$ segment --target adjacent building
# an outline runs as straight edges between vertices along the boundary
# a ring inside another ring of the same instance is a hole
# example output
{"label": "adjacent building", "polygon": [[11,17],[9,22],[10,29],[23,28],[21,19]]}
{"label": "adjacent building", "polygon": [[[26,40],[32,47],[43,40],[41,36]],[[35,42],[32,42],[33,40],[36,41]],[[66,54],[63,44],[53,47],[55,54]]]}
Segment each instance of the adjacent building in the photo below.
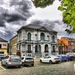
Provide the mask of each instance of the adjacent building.
{"label": "adjacent building", "polygon": [[17,32],[18,37],[17,40],[18,38],[17,43],[17,49],[20,50],[21,54],[21,56],[27,55],[36,57],[49,55],[50,54],[54,54],[58,53],[58,47],[57,36],[57,32],[52,30],[51,29],[46,27],[47,26],[39,26],[38,24],[38,26],[30,24],[25,26],[24,26],[20,28]]}
{"label": "adjacent building", "polygon": [[4,54],[7,55],[7,49],[8,41],[4,40],[5,39],[0,38],[0,54]]}
{"label": "adjacent building", "polygon": [[64,37],[60,37],[62,38],[58,40],[58,46],[59,44],[58,49],[60,54],[64,53],[62,54],[64,54],[68,52],[72,52],[73,49],[75,49],[75,39],[74,38]]}
{"label": "adjacent building", "polygon": [[14,37],[10,39],[9,52],[9,54],[16,54],[17,48],[17,40],[18,36],[16,34]]}

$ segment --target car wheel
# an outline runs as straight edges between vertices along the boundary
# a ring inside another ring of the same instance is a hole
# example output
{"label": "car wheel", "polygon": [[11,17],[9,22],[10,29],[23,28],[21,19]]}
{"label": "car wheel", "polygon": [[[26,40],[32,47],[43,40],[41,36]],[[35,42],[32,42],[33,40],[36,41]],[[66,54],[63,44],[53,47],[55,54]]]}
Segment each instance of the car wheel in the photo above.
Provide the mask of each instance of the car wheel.
{"label": "car wheel", "polygon": [[6,68],[8,68],[9,67],[7,63],[6,64]]}
{"label": "car wheel", "polygon": [[34,64],[30,65],[33,66],[34,66]]}
{"label": "car wheel", "polygon": [[17,66],[20,68],[21,68],[21,66]]}
{"label": "car wheel", "polygon": [[40,63],[42,63],[42,60],[40,60]]}
{"label": "car wheel", "polygon": [[52,64],[52,61],[50,59],[49,63]]}
{"label": "car wheel", "polygon": [[1,66],[3,66],[2,62],[1,61]]}

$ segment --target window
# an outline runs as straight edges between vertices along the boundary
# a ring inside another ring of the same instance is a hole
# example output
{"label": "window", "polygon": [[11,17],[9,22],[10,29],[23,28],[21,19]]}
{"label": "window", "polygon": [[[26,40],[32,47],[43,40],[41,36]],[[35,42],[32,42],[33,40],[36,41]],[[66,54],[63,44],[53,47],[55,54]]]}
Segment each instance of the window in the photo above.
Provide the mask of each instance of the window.
{"label": "window", "polygon": [[31,53],[32,52],[31,49],[31,45],[28,45],[28,51],[26,52]]}
{"label": "window", "polygon": [[52,42],[55,42],[55,36],[52,36]]}
{"label": "window", "polygon": [[1,45],[0,43],[0,47],[1,49]]}
{"label": "window", "polygon": [[44,33],[41,33],[40,38],[41,40],[45,40],[45,36]]}
{"label": "window", "polygon": [[31,45],[28,45],[28,50],[31,50]]}
{"label": "window", "polygon": [[28,40],[31,40],[31,33],[28,33]]}
{"label": "window", "polygon": [[55,47],[54,45],[52,51],[55,52]]}
{"label": "window", "polygon": [[45,49],[44,52],[48,52],[48,45],[45,45]]}

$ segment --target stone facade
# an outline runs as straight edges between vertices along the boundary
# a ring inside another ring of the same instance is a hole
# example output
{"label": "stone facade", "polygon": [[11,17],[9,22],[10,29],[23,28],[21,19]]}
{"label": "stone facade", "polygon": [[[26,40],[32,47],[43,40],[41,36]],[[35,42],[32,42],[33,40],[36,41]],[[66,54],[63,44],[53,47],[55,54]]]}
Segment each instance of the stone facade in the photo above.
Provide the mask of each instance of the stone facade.
{"label": "stone facade", "polygon": [[10,39],[10,43],[9,50],[9,54],[16,54],[17,48],[17,40],[18,36],[16,34],[14,37]]}
{"label": "stone facade", "polygon": [[21,55],[22,56],[27,55],[37,57],[45,56],[50,54],[54,54],[58,53],[57,38],[57,32],[49,29],[49,28],[44,27],[46,26],[35,26],[37,25],[34,26],[30,24],[29,25],[21,27],[17,32],[18,37],[17,46],[19,51],[20,49]]}

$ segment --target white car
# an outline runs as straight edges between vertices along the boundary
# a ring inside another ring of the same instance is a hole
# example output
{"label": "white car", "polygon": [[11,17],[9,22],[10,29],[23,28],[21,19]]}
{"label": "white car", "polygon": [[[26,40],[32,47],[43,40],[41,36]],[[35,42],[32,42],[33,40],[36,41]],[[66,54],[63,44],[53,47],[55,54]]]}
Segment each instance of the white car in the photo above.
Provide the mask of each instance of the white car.
{"label": "white car", "polygon": [[56,56],[52,55],[48,55],[50,56],[47,56],[40,58],[40,62],[43,63],[43,62],[46,63],[51,63],[49,64],[55,63],[59,63],[60,62],[60,58]]}
{"label": "white car", "polygon": [[22,59],[22,64],[23,66],[28,65],[34,66],[34,58],[30,56],[24,56],[20,59]]}

